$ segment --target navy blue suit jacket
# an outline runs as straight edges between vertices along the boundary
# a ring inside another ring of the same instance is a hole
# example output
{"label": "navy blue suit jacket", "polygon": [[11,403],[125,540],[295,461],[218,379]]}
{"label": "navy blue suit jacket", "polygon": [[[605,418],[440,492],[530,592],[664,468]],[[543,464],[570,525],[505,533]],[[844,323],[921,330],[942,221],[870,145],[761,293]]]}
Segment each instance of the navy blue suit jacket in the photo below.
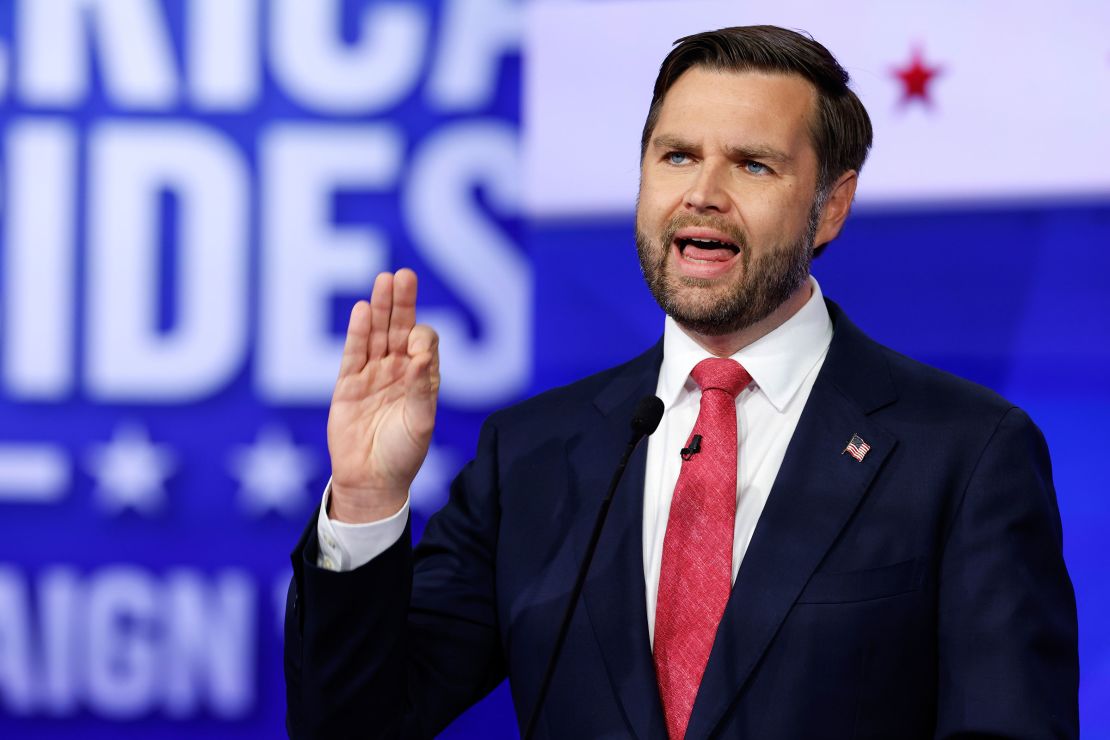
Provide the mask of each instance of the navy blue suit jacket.
{"label": "navy blue suit jacket", "polygon": [[[1078,670],[1075,601],[1062,556],[1060,522],[1044,438],[1024,413],[990,391],[909,360],[869,340],[831,303],[834,337],[733,587],[693,711],[687,738],[784,738],[1076,737]],[[636,402],[656,390],[661,344],[629,363],[493,414],[482,429],[476,457],[455,480],[448,505],[430,520],[414,553],[406,536],[386,553],[351,573],[333,573],[316,568],[315,518],[296,549],[286,622],[288,725],[292,737],[431,737],[508,675],[520,723],[528,718],[598,506],[627,439]],[[615,499],[541,719],[538,738],[666,738],[646,625],[641,509],[646,445],[640,445]],[[872,446],[862,462],[842,452],[854,433]]]}

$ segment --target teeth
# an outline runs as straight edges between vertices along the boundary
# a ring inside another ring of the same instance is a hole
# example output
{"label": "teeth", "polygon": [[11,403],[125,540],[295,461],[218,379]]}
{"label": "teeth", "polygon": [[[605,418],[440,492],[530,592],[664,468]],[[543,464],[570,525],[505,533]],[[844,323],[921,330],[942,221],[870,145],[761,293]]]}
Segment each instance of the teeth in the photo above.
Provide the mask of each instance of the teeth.
{"label": "teeth", "polygon": [[678,240],[679,247],[683,249],[689,245],[694,245],[700,248],[707,249],[726,249],[736,253],[739,251],[738,247],[731,243],[705,238],[682,238]]}

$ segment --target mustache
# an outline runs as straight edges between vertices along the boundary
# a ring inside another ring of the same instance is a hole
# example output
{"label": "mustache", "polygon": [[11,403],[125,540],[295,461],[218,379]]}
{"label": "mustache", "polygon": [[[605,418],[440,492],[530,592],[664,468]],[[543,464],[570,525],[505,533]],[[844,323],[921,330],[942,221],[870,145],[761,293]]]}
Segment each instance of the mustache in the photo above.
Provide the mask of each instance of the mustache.
{"label": "mustache", "polygon": [[661,245],[665,252],[673,242],[678,231],[685,228],[696,227],[712,229],[727,235],[730,240],[743,250],[747,250],[747,240],[743,232],[733,223],[721,217],[705,216],[697,216],[690,214],[678,214],[670,220],[663,232]]}

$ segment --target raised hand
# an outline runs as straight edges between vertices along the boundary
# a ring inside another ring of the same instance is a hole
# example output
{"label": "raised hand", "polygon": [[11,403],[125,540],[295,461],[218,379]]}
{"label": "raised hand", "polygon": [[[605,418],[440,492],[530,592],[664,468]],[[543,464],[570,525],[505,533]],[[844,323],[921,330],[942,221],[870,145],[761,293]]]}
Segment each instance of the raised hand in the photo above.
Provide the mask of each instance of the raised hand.
{"label": "raised hand", "polygon": [[439,381],[438,337],[430,327],[415,324],[417,281],[414,271],[404,268],[395,274],[381,273],[376,277],[370,302],[360,301],[352,310],[339,375],[331,403],[328,424],[328,443],[332,467],[332,491],[329,516],[340,521],[356,523],[376,521],[392,515],[403,506],[408,490],[427,453],[434,425]]}

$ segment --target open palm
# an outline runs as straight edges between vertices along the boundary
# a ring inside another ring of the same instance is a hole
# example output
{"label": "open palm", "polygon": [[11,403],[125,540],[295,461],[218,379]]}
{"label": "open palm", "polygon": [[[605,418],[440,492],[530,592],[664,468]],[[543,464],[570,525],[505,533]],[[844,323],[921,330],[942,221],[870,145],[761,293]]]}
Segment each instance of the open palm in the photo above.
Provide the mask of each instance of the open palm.
{"label": "open palm", "polygon": [[365,522],[383,519],[399,510],[428,450],[434,425],[439,379],[437,334],[429,327],[415,324],[417,277],[411,270],[403,269],[394,274],[382,273],[376,278],[370,302],[360,301],[352,310],[342,361],[329,413],[328,442],[332,468],[332,491],[330,515],[342,521]]}

